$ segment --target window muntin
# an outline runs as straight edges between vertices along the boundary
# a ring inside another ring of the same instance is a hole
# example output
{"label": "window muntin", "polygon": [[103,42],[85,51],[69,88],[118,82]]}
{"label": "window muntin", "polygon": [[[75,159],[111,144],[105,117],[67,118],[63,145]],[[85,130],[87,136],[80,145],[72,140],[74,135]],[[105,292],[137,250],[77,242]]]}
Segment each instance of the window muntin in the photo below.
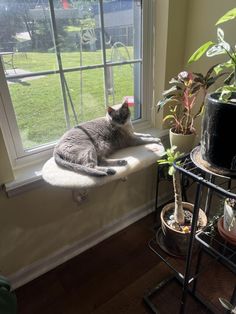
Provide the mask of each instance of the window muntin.
{"label": "window muntin", "polygon": [[[78,36],[78,26],[75,21],[69,25],[59,22],[63,15],[68,15],[69,10],[79,7],[79,1],[38,1],[32,0],[23,2],[28,4],[29,17],[21,10],[17,10],[22,2],[9,0],[4,2],[9,5],[8,9],[12,11],[13,16],[24,19],[28,19],[26,25],[21,25],[15,42],[12,48],[14,55],[14,69],[7,63],[6,56],[1,57],[5,65],[5,73],[21,139],[21,145],[17,144],[17,156],[21,157],[30,153],[32,149],[40,151],[43,146],[58,139],[65,129],[83,121],[105,115],[105,106],[120,102],[124,96],[134,96],[136,105],[132,110],[133,120],[141,117],[141,33],[141,8],[140,1],[133,0],[101,1],[91,1],[92,5],[80,10],[80,25],[83,24]],[[110,25],[106,16],[111,14],[107,7],[112,11],[112,6],[117,6],[117,20],[121,23],[127,13],[124,7],[128,5],[128,9],[133,12],[131,19],[127,25]],[[34,45],[39,48],[32,50],[32,37],[29,41],[25,29],[30,26],[32,32],[32,17],[36,14],[38,21],[34,29],[38,43]],[[50,4],[54,11],[56,27],[53,27]],[[1,50],[12,49],[1,43]],[[60,40],[58,47],[54,44],[56,36]],[[44,26],[39,23],[41,14],[44,20]],[[91,23],[91,10],[93,10],[93,20]],[[13,138],[18,129],[14,127]],[[72,6],[65,9],[65,3]],[[0,33],[4,33],[5,28],[1,28]],[[61,60],[61,64],[58,63],[58,54]],[[95,22],[95,11],[97,15]],[[79,20],[76,15],[75,20]],[[22,37],[22,41],[17,40]],[[19,139],[19,135],[14,138]],[[21,73],[18,69],[22,69]]]}

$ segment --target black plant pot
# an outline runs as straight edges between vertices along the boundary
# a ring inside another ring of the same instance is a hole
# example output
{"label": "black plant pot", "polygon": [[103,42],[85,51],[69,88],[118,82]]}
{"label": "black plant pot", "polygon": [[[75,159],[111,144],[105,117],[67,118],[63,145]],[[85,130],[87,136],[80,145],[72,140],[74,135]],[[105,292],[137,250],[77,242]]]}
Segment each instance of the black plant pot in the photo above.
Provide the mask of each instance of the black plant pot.
{"label": "black plant pot", "polygon": [[206,164],[205,166],[209,166],[213,168],[213,170],[222,174],[236,176],[236,143],[234,137],[236,133],[236,104],[223,102],[218,100],[220,94],[216,93],[213,93],[207,96],[202,124],[201,147],[201,157]]}

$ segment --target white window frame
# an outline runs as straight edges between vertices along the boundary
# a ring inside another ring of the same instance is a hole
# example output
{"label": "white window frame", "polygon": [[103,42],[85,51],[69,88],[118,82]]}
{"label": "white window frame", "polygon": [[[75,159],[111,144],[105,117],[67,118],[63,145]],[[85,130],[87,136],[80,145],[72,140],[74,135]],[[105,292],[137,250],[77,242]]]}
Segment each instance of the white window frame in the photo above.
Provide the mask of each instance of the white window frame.
{"label": "white window frame", "polygon": [[[51,143],[25,151],[23,147],[12,103],[1,60],[0,61],[0,124],[13,169],[16,169],[27,166],[27,165],[45,160],[51,156],[55,143]],[[141,83],[141,105],[142,115],[141,119],[134,121],[135,129],[141,129],[151,127],[151,111],[153,100],[153,25],[154,21],[153,17],[155,4],[154,0],[142,1],[142,20],[143,24],[142,35],[142,52],[141,75],[142,80]]]}

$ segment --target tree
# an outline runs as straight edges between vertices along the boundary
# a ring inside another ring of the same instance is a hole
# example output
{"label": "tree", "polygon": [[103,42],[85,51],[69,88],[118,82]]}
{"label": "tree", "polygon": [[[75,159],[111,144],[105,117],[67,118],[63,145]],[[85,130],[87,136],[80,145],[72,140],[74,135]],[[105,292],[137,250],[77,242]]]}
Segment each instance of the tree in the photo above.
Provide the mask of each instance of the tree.
{"label": "tree", "polygon": [[182,195],[179,171],[176,171],[174,167],[174,163],[176,159],[180,157],[182,155],[179,151],[175,152],[175,151],[177,147],[176,146],[172,146],[171,148],[166,150],[165,154],[166,158],[165,159],[161,159],[157,161],[160,164],[165,164],[169,165],[169,167],[168,174],[172,176],[173,177],[173,181],[174,195],[175,201],[174,218],[175,222],[181,225],[185,223],[185,218],[183,206],[182,201]]}
{"label": "tree", "polygon": [[17,40],[15,38],[16,32],[19,32],[19,30],[23,29],[23,25],[22,20],[18,13],[21,8],[17,0],[13,0],[11,1],[5,2],[0,4],[0,40],[1,48],[5,50],[13,50],[15,41]]}

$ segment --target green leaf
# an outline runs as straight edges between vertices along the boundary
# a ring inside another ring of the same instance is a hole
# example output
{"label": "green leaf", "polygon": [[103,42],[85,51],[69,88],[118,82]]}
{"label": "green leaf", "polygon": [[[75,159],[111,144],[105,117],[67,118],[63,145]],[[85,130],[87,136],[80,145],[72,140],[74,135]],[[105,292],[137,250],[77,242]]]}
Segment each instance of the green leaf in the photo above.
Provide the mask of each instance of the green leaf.
{"label": "green leaf", "polygon": [[168,115],[163,119],[163,123],[164,122],[169,119],[174,119],[174,115]]}
{"label": "green leaf", "polygon": [[157,106],[157,111],[159,112],[168,101],[169,103],[169,100],[167,99],[162,99],[158,101]]}
{"label": "green leaf", "polygon": [[217,29],[217,38],[219,43],[224,41],[224,32],[219,26]]}
{"label": "green leaf", "polygon": [[221,94],[219,98],[222,102],[223,101],[227,102],[231,96],[232,94],[232,92],[236,92],[236,86],[234,85],[225,85],[227,86],[222,86],[224,87],[220,88],[221,92]]}
{"label": "green leaf", "polygon": [[224,84],[229,85],[232,81],[234,78],[234,70],[233,73],[232,71],[224,81]]}
{"label": "green leaf", "polygon": [[172,96],[168,98],[164,98],[160,100],[157,104],[157,111],[159,112],[167,103],[171,103],[175,102],[179,103],[179,100],[175,99],[175,96]]}
{"label": "green leaf", "polygon": [[175,114],[177,110],[177,105],[176,105],[173,107],[170,106],[170,112],[173,114]]}
{"label": "green leaf", "polygon": [[183,84],[176,79],[176,78],[172,78],[169,82],[171,84],[180,85]]}
{"label": "green leaf", "polygon": [[165,153],[166,157],[166,159],[161,159],[157,160],[157,163],[160,164],[168,164],[169,166],[168,172],[172,177],[173,173],[174,175],[175,169],[173,165],[176,159],[177,158],[183,155],[178,151],[175,152],[175,150],[178,148],[174,145],[170,148],[166,149]]}
{"label": "green leaf", "polygon": [[180,89],[178,88],[176,87],[178,86],[173,86],[167,90],[164,91],[162,95],[165,97],[173,95],[176,95],[180,93]]}
{"label": "green leaf", "polygon": [[198,92],[201,88],[201,87],[200,83],[199,85],[196,85],[192,90],[192,95],[193,95]]}
{"label": "green leaf", "polygon": [[208,79],[207,84],[207,89],[217,81],[220,77],[225,75],[229,73],[225,72],[221,72],[223,73],[218,74],[215,76]]}
{"label": "green leaf", "polygon": [[193,73],[198,79],[203,80],[204,79],[204,75],[202,73],[194,72]]}
{"label": "green leaf", "polygon": [[211,41],[209,41],[205,43],[194,52],[193,55],[189,58],[188,63],[190,64],[200,59],[200,58],[211,46],[215,45],[215,43]]}
{"label": "green leaf", "polygon": [[214,68],[215,73],[218,74],[226,68],[230,69],[234,69],[234,65],[231,59],[229,61],[219,64]]}
{"label": "green leaf", "polygon": [[167,159],[161,159],[156,161],[158,162],[156,163],[161,164],[168,164],[169,163]]}
{"label": "green leaf", "polygon": [[171,177],[175,172],[175,170],[174,166],[170,166],[168,172],[168,173]]}
{"label": "green leaf", "polygon": [[234,8],[230,10],[226,13],[220,18],[219,19],[216,23],[215,25],[218,25],[230,20],[234,19],[236,16],[236,8]]}
{"label": "green leaf", "polygon": [[205,77],[206,79],[210,78],[210,77],[212,73],[219,64],[214,64],[216,65],[211,66],[209,70],[207,72]]}
{"label": "green leaf", "polygon": [[221,42],[212,46],[207,52],[207,54],[206,52],[207,57],[211,57],[216,55],[225,54],[231,50],[229,49],[231,49],[229,44],[228,43],[224,41],[225,42]]}

